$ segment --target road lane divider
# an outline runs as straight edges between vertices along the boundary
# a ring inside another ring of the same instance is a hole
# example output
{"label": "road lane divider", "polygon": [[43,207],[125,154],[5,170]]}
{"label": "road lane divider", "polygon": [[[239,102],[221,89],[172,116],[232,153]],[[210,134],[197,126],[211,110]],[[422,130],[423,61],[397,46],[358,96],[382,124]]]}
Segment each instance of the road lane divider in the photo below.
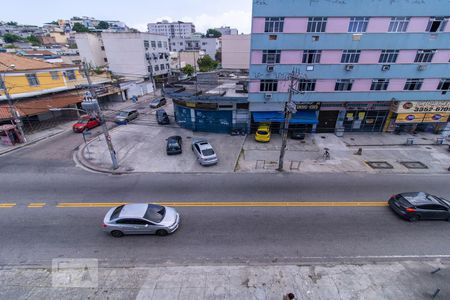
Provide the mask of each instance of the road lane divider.
{"label": "road lane divider", "polygon": [[16,203],[0,203],[0,208],[12,208],[16,206]]}
{"label": "road lane divider", "polygon": [[46,203],[38,202],[34,202],[36,203],[31,203],[26,207],[31,208],[43,208],[45,205],[46,207]]}
{"label": "road lane divider", "polygon": [[[299,202],[279,202],[274,201],[270,202],[152,202],[152,203],[166,206],[177,207],[382,207],[388,205],[386,201],[374,201],[366,202],[362,201],[352,202]],[[78,208],[113,207],[129,203],[126,202],[110,202],[82,203],[69,203],[58,203],[57,208]]]}

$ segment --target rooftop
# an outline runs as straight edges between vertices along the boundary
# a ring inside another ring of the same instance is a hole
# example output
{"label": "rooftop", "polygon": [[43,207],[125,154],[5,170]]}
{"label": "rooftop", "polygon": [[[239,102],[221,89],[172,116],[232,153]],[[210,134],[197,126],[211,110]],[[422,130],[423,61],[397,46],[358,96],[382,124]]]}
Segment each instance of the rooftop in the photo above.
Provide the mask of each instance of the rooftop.
{"label": "rooftop", "polygon": [[[67,67],[75,67],[74,65],[54,64],[35,59],[28,58],[8,53],[0,53],[0,72],[6,72],[25,71],[32,70],[53,69]],[[13,68],[10,66],[14,66]]]}

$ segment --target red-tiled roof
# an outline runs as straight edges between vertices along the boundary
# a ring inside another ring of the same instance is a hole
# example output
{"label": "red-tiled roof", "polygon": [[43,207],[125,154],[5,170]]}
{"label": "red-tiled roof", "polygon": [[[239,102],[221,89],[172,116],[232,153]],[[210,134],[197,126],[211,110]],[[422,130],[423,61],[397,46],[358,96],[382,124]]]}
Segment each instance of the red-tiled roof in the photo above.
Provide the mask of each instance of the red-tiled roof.
{"label": "red-tiled roof", "polygon": [[[33,70],[50,69],[54,69],[66,67],[75,67],[74,65],[70,65],[54,64],[42,61],[42,60],[28,58],[8,53],[0,53],[0,72],[7,72],[22,71]],[[15,68],[11,69],[11,67],[13,64]]]}

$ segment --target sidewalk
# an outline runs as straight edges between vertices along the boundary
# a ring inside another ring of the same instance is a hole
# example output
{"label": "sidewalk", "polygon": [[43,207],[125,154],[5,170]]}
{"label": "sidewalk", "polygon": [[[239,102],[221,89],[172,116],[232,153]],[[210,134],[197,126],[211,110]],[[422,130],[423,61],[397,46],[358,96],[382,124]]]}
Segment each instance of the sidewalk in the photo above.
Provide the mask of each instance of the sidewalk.
{"label": "sidewalk", "polygon": [[182,266],[160,267],[118,268],[52,269],[29,268],[21,267],[0,269],[0,299],[113,299],[186,300],[190,299],[201,300],[223,299],[236,300],[249,300],[253,299],[282,300],[285,294],[294,293],[298,300],[328,299],[333,300],[350,299],[354,300],[403,299],[430,299],[440,289],[435,299],[450,299],[450,264],[438,261],[428,262],[410,262],[403,262],[364,264],[318,265],[219,266]]}

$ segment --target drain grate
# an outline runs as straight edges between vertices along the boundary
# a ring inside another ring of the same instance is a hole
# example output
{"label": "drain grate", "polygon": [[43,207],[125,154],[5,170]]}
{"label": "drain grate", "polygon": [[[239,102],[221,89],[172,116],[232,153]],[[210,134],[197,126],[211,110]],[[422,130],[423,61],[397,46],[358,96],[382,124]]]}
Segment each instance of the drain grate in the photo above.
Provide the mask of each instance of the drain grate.
{"label": "drain grate", "polygon": [[410,169],[428,169],[428,166],[427,166],[421,162],[417,161],[407,161],[403,162],[398,162],[407,168]]}
{"label": "drain grate", "polygon": [[366,162],[371,168],[376,169],[393,169],[394,167],[392,165],[385,161],[366,161]]}

